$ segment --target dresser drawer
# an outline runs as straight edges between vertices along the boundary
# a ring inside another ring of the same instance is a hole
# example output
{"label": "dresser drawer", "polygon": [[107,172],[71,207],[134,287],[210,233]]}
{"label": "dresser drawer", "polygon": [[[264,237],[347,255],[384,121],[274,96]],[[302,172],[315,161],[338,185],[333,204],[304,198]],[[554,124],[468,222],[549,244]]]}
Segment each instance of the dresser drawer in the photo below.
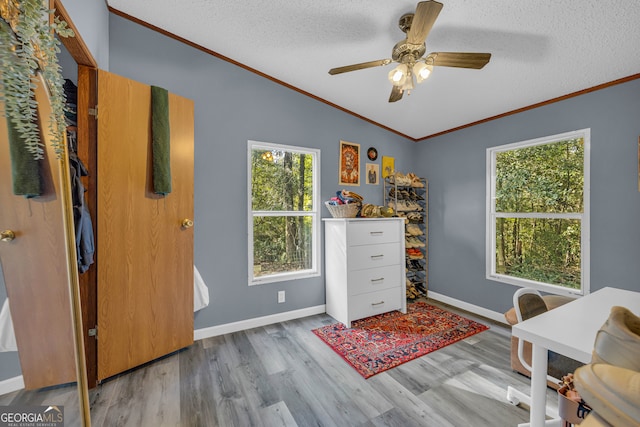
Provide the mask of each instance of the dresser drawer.
{"label": "dresser drawer", "polygon": [[360,222],[353,222],[349,224],[348,231],[348,245],[352,246],[376,244],[381,243],[399,242],[404,237],[400,235],[400,228],[397,221],[385,221],[368,220]]}
{"label": "dresser drawer", "polygon": [[391,289],[373,292],[359,295],[357,298],[350,299],[349,303],[350,311],[349,319],[352,320],[360,319],[387,312],[401,309],[401,294],[396,287]]}
{"label": "dresser drawer", "polygon": [[403,277],[401,273],[401,265],[397,264],[396,265],[360,270],[349,271],[347,281],[349,289],[348,293],[349,297],[365,293],[392,288],[400,288]]}
{"label": "dresser drawer", "polygon": [[347,250],[347,256],[349,260],[348,265],[348,271],[355,270],[367,269],[398,264],[405,264],[401,262],[404,255],[401,250],[400,243],[388,243],[386,244],[380,244],[364,246],[350,247]]}

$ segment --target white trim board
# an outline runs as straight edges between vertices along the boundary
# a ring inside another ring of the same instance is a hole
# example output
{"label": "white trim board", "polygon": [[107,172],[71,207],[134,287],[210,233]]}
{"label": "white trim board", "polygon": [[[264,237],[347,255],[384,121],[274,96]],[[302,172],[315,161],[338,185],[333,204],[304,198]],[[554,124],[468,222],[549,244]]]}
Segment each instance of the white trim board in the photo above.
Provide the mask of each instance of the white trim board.
{"label": "white trim board", "polygon": [[[194,340],[198,340],[207,338],[245,330],[309,316],[326,312],[325,305],[321,305],[312,307],[266,316],[220,325],[194,330]],[[478,315],[502,324],[506,324],[504,314],[497,312],[459,300],[429,290],[428,297],[432,299]]]}
{"label": "white trim board", "polygon": [[459,300],[428,290],[428,298],[447,304],[494,321],[506,325],[506,321],[503,313],[501,313],[494,311]]}
{"label": "white trim board", "polygon": [[301,318],[326,312],[325,305],[318,305],[320,306],[311,307],[260,317],[240,321],[221,325],[194,330],[194,340],[198,340],[207,338],[250,329],[290,320]]}
{"label": "white trim board", "polygon": [[[326,312],[324,304],[317,306],[250,319],[194,330],[194,340],[198,340],[207,338],[264,326],[284,321],[296,319]],[[458,308],[494,321],[506,325],[504,314],[497,312],[459,300],[429,290],[428,297],[432,299]]]}
{"label": "white trim board", "polygon": [[20,390],[24,388],[24,383],[23,376],[22,375],[0,381],[0,395],[2,395]]}

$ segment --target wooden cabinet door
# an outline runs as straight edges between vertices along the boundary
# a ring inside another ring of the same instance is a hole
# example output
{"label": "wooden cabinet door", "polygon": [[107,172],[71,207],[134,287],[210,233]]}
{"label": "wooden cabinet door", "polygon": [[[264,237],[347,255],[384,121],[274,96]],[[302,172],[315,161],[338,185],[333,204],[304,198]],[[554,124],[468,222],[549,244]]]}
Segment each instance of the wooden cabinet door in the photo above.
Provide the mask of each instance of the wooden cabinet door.
{"label": "wooden cabinet door", "polygon": [[13,230],[16,237],[12,242],[0,242],[0,261],[10,306],[24,382],[26,389],[35,389],[75,381],[76,377],[72,322],[71,318],[67,263],[65,256],[66,249],[60,179],[60,162],[51,144],[48,127],[48,120],[51,109],[43,80],[39,79],[36,95],[46,158],[41,162],[44,193],[39,197],[28,199],[13,194],[11,168],[6,121],[5,117],[0,117],[0,230]]}
{"label": "wooden cabinet door", "polygon": [[173,94],[169,95],[172,192],[165,197],[153,193],[150,111],[150,86],[100,70],[98,74],[97,226],[98,277],[97,282],[98,316],[98,379],[102,380],[187,346],[193,342],[193,228],[181,227],[183,219],[193,219],[193,166],[194,118],[192,101]]}

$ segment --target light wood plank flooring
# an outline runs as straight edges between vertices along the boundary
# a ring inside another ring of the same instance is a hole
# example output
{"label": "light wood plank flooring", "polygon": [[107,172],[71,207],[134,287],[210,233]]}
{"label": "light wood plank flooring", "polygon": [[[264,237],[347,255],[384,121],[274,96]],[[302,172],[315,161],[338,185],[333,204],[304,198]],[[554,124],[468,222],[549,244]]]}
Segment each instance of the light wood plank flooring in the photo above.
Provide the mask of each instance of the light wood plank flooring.
{"label": "light wood plank flooring", "polygon": [[[514,426],[529,419],[527,407],[512,406],[505,399],[507,386],[511,385],[525,392],[529,391],[529,379],[511,371],[509,361],[509,329],[445,306],[466,316],[489,325],[491,329],[365,380],[339,356],[310,331],[315,328],[336,322],[326,314],[318,315],[197,341],[191,347],[104,382],[90,392],[92,425],[97,427],[126,426],[219,426],[225,427],[272,426],[432,426],[437,427],[456,426]],[[78,425],[78,405],[74,387],[68,386],[29,392],[21,391],[0,396],[0,405],[30,404],[65,405],[66,426]],[[552,406],[556,400],[554,391],[548,389],[548,399]]]}

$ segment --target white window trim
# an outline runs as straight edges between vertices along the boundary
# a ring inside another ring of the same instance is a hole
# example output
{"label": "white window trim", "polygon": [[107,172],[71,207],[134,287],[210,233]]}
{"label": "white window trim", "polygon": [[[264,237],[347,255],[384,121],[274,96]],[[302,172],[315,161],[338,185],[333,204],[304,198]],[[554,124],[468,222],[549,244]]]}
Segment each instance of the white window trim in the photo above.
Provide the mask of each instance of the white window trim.
{"label": "white window trim", "polygon": [[[248,285],[251,286],[320,276],[321,255],[320,236],[321,231],[320,176],[320,150],[311,148],[248,140],[247,145],[247,171],[248,247]],[[313,155],[313,185],[312,210],[303,212],[303,215],[299,212],[287,211],[252,211],[252,153],[254,149],[293,151]],[[262,277],[254,277],[253,272],[253,221],[254,215],[267,216],[310,216],[313,222],[312,229],[312,269],[291,272],[280,273]]]}
{"label": "white window trim", "polygon": [[[590,158],[590,128],[579,130],[488,148],[486,152],[486,240],[486,279],[523,287],[528,287],[552,294],[572,296],[588,295],[590,292]],[[584,187],[583,201],[584,213],[550,214],[513,214],[503,215],[495,212],[495,163],[496,153],[520,148],[582,137],[584,150]],[[581,219],[581,290],[576,290],[540,282],[495,273],[495,262],[496,234],[495,230],[496,218],[501,216]]]}

